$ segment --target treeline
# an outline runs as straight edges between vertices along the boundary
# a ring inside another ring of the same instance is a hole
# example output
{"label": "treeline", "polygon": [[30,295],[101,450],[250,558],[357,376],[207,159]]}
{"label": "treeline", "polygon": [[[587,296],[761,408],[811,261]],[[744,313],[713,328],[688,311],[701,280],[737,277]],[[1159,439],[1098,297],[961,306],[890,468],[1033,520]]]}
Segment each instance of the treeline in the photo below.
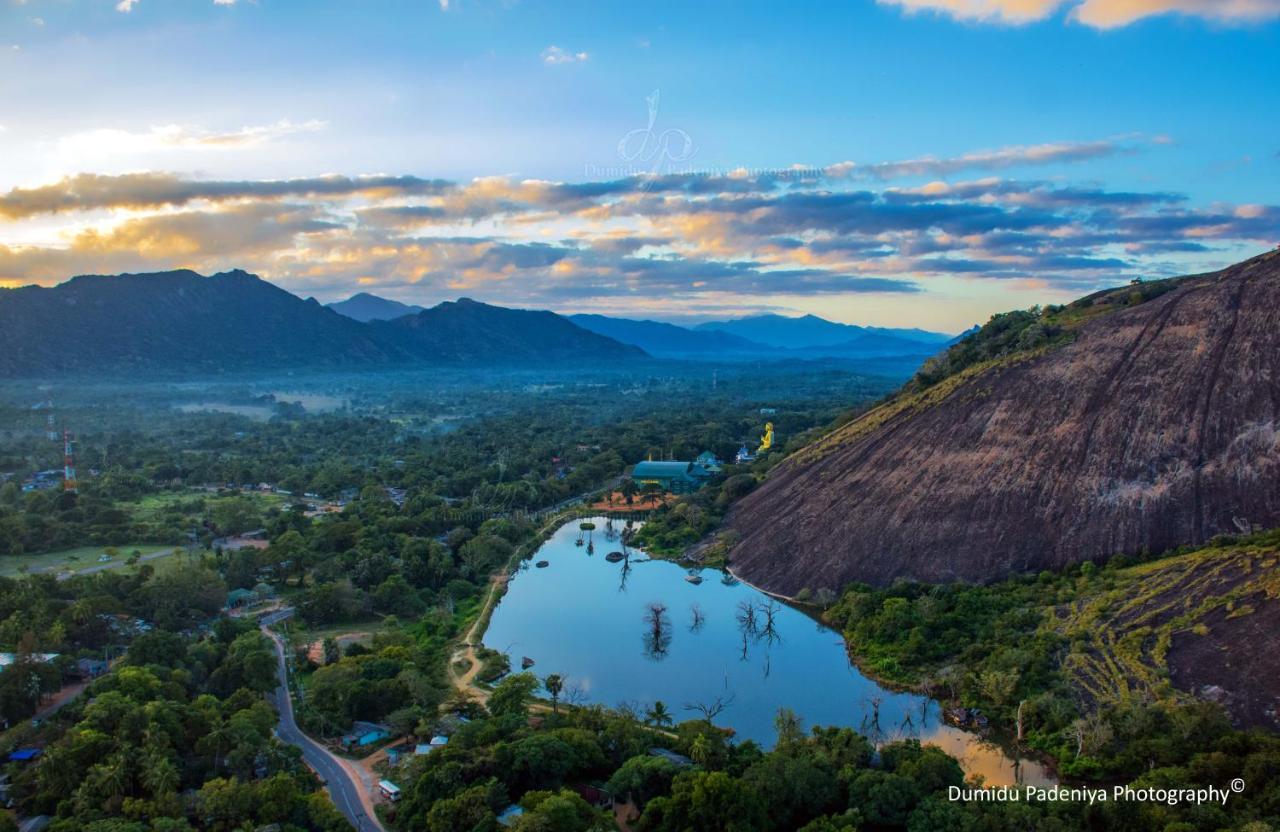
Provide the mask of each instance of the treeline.
{"label": "treeline", "polygon": [[[911,832],[1003,832],[1119,829],[1156,832],[1201,829],[1267,829],[1280,812],[1275,749],[1232,747],[1226,742],[1204,746],[1183,766],[1147,768],[1132,775],[1133,786],[1172,787],[1187,782],[1225,784],[1238,775],[1250,785],[1246,794],[1232,797],[1228,805],[1000,801],[957,799],[953,791],[965,785],[960,763],[937,748],[908,739],[874,748],[865,737],[848,728],[806,728],[792,712],[782,709],[775,720],[778,741],[768,752],[751,741],[735,743],[706,717],[673,725],[667,708],[658,702],[641,713],[593,706],[565,709],[554,702],[563,680],[516,674],[499,683],[485,708],[471,704],[468,723],[451,722],[449,744],[401,764],[389,774],[405,788],[405,798],[391,810],[395,829],[441,832],[501,829],[497,817],[517,832],[577,832],[613,828],[615,809],[635,832],[835,832],[859,830],[904,830]],[[1178,741],[1190,743],[1207,739],[1193,721],[1150,726],[1192,731]],[[540,690],[552,698],[552,709],[529,712],[530,699]]]}
{"label": "treeline", "polygon": [[129,648],[122,667],[92,683],[89,693],[64,709],[24,740],[45,744],[40,758],[16,772],[11,791],[24,815],[53,815],[52,832],[128,832],[244,829],[273,824],[295,830],[340,830],[350,828],[321,790],[294,747],[283,745],[272,735],[277,716],[261,694],[275,686],[275,657],[271,646],[251,623],[220,619],[209,637],[196,640],[161,631],[141,635]]}
{"label": "treeline", "polygon": [[1249,789],[1226,809],[1144,809],[1140,814],[1193,824],[1187,828],[1233,828],[1244,820],[1275,820],[1280,814],[1280,737],[1263,730],[1237,731],[1221,707],[1171,689],[1083,693],[1064,669],[1064,658],[1086,645],[1074,643],[1058,628],[1047,625],[1056,607],[1064,611],[1101,588],[1117,585],[1129,560],[1117,557],[1102,570],[1087,562],[1059,574],[1046,572],[986,586],[898,584],[884,590],[855,585],[824,614],[828,622],[843,630],[851,652],[863,668],[884,679],[909,686],[950,703],[979,710],[1003,736],[1052,759],[1061,775],[1104,783],[1124,782],[1165,787],[1222,786],[1237,777],[1245,778]]}
{"label": "treeline", "polygon": [[[217,615],[226,600],[226,588],[217,571],[202,560],[178,555],[159,569],[147,563],[132,571],[114,570],[58,581],[49,574],[18,579],[0,578],[0,642],[15,653],[15,663],[0,673],[0,717],[11,724],[34,715],[47,696],[77,675],[76,660],[82,657],[99,659],[128,643],[136,633],[138,620],[172,630],[191,629]],[[49,662],[40,657],[48,653],[60,654]]]}

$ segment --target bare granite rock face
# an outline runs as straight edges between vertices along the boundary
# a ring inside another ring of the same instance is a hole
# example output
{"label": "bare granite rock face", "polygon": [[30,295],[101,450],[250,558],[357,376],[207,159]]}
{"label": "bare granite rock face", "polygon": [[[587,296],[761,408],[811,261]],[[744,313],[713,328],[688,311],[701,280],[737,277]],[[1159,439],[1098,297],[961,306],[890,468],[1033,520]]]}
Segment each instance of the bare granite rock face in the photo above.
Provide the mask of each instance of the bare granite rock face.
{"label": "bare granite rock face", "polygon": [[732,569],[750,582],[784,594],[859,581],[881,586],[898,579],[981,582],[1123,553],[1156,552],[1256,527],[1280,526],[1280,251],[1274,251],[1213,274],[1188,279],[1153,300],[1084,322],[1072,343],[1022,360],[1006,362],[943,387],[922,405],[875,410],[778,466],[762,486],[737,504],[727,521],[736,539],[730,552]]}

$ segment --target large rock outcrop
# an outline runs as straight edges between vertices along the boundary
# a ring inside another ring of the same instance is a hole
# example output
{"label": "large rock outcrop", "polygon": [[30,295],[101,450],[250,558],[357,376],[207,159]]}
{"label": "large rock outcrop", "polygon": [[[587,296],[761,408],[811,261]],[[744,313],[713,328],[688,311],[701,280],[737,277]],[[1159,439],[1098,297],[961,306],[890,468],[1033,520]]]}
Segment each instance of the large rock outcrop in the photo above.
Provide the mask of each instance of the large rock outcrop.
{"label": "large rock outcrop", "polygon": [[1171,290],[1142,304],[1087,318],[1067,345],[995,361],[887,403],[785,461],[730,514],[732,568],[747,580],[783,594],[861,581],[882,586],[897,579],[981,582],[1123,553],[1156,552],[1253,527],[1280,526],[1280,252],[1271,252],[1217,273],[1183,279]]}

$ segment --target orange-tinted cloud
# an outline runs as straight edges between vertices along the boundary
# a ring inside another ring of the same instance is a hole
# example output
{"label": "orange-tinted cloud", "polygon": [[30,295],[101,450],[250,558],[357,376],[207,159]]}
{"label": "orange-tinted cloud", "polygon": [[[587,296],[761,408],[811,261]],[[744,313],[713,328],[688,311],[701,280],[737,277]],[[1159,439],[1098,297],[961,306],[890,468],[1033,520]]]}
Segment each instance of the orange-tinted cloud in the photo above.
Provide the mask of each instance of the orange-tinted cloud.
{"label": "orange-tinted cloud", "polygon": [[933,11],[963,20],[1018,25],[1041,21],[1064,9],[1069,9],[1071,19],[1096,28],[1113,28],[1127,25],[1148,17],[1170,14],[1181,14],[1223,23],[1249,23],[1280,17],[1280,0],[878,0],[881,4],[897,5],[910,12]]}

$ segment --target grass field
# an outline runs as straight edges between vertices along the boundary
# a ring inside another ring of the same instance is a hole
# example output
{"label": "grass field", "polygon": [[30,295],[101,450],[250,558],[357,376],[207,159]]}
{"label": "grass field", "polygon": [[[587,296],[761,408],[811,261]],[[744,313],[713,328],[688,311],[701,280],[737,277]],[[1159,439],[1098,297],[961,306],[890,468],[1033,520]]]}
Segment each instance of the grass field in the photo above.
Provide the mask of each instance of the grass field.
{"label": "grass field", "polygon": [[[115,547],[89,546],[55,552],[30,555],[11,555],[0,557],[0,576],[8,577],[45,572],[79,572],[89,568],[107,566],[120,569],[135,550],[145,556],[170,552],[176,547],[159,545],[121,545]],[[110,564],[99,563],[98,558],[105,554],[108,548],[114,548],[117,553]],[[154,563],[164,557],[154,557],[146,562]]]}

